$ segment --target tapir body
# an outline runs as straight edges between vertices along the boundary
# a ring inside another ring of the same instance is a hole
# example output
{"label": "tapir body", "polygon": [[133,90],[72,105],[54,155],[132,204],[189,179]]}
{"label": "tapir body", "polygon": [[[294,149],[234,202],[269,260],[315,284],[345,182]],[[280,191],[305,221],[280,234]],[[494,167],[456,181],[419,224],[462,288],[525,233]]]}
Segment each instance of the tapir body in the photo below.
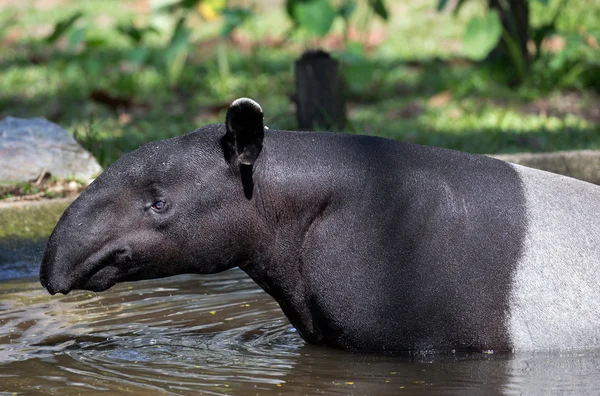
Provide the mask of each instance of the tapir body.
{"label": "tapir body", "polygon": [[324,133],[265,130],[260,107],[251,100],[238,100],[230,108],[225,125],[211,125],[177,138],[150,143],[121,158],[96,179],[64,213],[48,242],[40,273],[42,284],[52,293],[67,293],[73,289],[104,290],[119,282],[190,273],[213,273],[239,266],[272,296],[307,342],[341,348],[375,351],[526,350],[600,347],[600,188],[591,184],[481,156],[366,136]]}

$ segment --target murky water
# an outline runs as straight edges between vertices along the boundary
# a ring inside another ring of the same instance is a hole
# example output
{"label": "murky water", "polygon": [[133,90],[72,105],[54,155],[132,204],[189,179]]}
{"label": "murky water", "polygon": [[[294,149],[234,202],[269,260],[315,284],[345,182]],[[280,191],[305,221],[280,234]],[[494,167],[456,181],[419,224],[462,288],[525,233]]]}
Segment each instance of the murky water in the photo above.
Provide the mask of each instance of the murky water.
{"label": "murky water", "polygon": [[276,303],[262,291],[239,269],[211,276],[185,276],[119,285],[104,293],[76,292],[67,296],[48,296],[34,278],[0,282],[0,392],[69,394],[109,392],[144,394],[238,394],[242,395],[287,394],[451,394],[477,393],[482,394],[600,394],[600,353],[592,351],[555,354],[502,355],[479,354],[439,357],[403,357],[352,353],[306,345],[284,317]]}

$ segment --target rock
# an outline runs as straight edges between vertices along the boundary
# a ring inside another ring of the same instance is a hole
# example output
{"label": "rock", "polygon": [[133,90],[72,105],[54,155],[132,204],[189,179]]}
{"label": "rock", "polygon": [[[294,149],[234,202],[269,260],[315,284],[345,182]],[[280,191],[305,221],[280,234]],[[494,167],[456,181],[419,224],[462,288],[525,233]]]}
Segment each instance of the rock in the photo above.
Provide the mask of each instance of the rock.
{"label": "rock", "polygon": [[44,170],[57,178],[73,178],[86,181],[94,177],[103,170],[92,155],[87,151],[65,130],[58,125],[41,118],[25,119],[8,117],[0,122],[0,182],[18,182],[36,180]]}
{"label": "rock", "polygon": [[592,150],[583,150],[579,151],[564,151],[548,153],[532,153],[510,154],[490,155],[493,157],[506,161],[571,177],[600,185],[600,151]]}

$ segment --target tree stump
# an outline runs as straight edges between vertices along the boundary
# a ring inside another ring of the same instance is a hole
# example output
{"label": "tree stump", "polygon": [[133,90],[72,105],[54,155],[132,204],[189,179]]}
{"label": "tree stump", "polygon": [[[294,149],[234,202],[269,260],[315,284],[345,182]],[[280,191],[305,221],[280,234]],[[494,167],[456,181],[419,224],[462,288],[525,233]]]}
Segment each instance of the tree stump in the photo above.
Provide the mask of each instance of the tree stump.
{"label": "tree stump", "polygon": [[344,85],[339,69],[339,63],[325,52],[320,50],[306,52],[295,62],[296,82],[296,98],[298,127],[303,130],[313,130],[318,128],[340,130],[344,127],[346,118],[345,107]]}

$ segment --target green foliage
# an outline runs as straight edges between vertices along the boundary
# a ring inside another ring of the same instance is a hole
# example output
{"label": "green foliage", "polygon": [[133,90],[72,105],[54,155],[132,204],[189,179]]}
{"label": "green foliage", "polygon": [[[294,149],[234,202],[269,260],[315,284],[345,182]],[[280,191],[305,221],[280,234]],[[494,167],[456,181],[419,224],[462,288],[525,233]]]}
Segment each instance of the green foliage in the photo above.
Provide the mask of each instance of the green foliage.
{"label": "green foliage", "polygon": [[52,33],[46,38],[46,42],[52,44],[54,43],[61,37],[83,16],[83,12],[75,12],[75,13],[64,19],[57,22]]}
{"label": "green foliage", "polygon": [[[506,73],[515,76],[517,81],[524,82],[528,80],[545,89],[556,87],[584,89],[584,87],[598,87],[598,79],[590,76],[598,75],[598,65],[600,61],[600,51],[587,44],[581,33],[572,31],[560,31],[557,27],[557,22],[564,12],[568,4],[568,0],[529,0],[530,7],[537,6],[536,10],[543,10],[553,14],[541,24],[529,26],[531,38],[535,46],[535,51],[529,64],[519,45],[515,36],[501,25],[500,19],[496,11],[486,8],[483,16],[473,16],[466,25],[463,37],[464,54],[470,59],[477,61],[487,59],[492,50],[502,41],[507,50],[505,62],[511,67],[506,68]],[[543,48],[542,44],[553,37],[565,37],[567,42],[565,48],[556,53],[547,53]],[[437,5],[438,12],[446,9],[450,3],[446,0],[438,0]],[[453,11],[457,13],[469,0],[458,0]],[[596,43],[599,32],[586,32],[588,39],[592,36]],[[505,8],[509,7],[508,3],[503,3]]]}
{"label": "green foliage", "polygon": [[82,27],[83,28],[75,28],[70,30],[67,35],[68,37],[68,41],[70,48],[74,49],[79,45],[85,41],[86,35],[86,29]]}
{"label": "green foliage", "polygon": [[483,18],[476,17],[472,18],[467,24],[463,38],[464,50],[466,56],[473,60],[479,61],[485,59],[492,49],[495,48],[499,40],[502,36],[502,26],[497,12],[490,9]]}
{"label": "green foliage", "polygon": [[0,23],[0,42],[4,36],[8,30],[8,29],[17,24],[17,18],[16,14],[13,14],[8,17],[4,21]]}
{"label": "green foliage", "polygon": [[185,62],[189,52],[190,44],[189,39],[190,33],[185,24],[186,18],[182,16],[179,19],[176,24],[166,49],[165,58],[168,78],[172,83],[177,81],[181,75]]}
{"label": "green foliage", "polygon": [[240,27],[246,21],[254,15],[250,9],[246,8],[236,7],[238,8],[226,8],[222,11],[223,21],[221,32],[221,36],[224,38],[230,37],[234,30]]}
{"label": "green foliage", "polygon": [[517,73],[519,82],[523,82],[526,77],[526,68],[527,70],[526,60],[523,53],[522,53],[518,43],[515,41],[514,37],[509,34],[506,29],[501,29],[501,34],[505,44],[508,50],[509,58],[512,63],[514,69]]}
{"label": "green foliage", "polygon": [[[227,7],[224,0],[180,0],[160,6],[154,12],[168,15],[174,21],[168,29],[170,36],[165,44],[158,62],[150,49],[152,38],[163,34],[159,29],[151,24],[144,26],[128,21],[117,25],[114,30],[132,44],[123,53],[123,59],[139,68],[145,66],[160,67],[164,72],[167,82],[172,86],[179,83],[192,48],[192,38],[188,20],[190,15],[195,14],[200,10],[200,15],[207,18],[206,9],[221,20],[220,36],[223,40],[217,47],[217,62],[220,78],[223,84],[228,85],[226,81],[230,76],[228,41],[232,36],[233,32],[254,17],[252,8]],[[66,41],[70,50],[77,54],[79,65],[94,75],[101,75],[112,60],[104,59],[100,52],[109,45],[104,36],[92,33],[93,27],[85,13],[80,10],[60,19],[55,25],[53,32],[46,39],[46,43],[53,44],[62,37],[66,37]],[[345,29],[344,39],[348,43],[348,32],[358,5],[357,0],[344,0],[339,2],[331,0],[287,0],[286,5],[290,18],[296,27],[312,34],[322,37],[330,33],[335,20],[340,17],[344,22]],[[366,59],[358,59],[366,56],[366,51],[356,46],[348,50],[351,56],[339,56],[345,64],[346,75],[354,82],[350,84],[357,87],[366,86],[368,78],[373,75],[372,63]],[[368,0],[364,4],[375,15],[385,20],[389,20],[389,13],[383,0]],[[79,20],[86,20],[83,24],[76,25]],[[368,17],[363,21],[368,23]]]}
{"label": "green foliage", "polygon": [[559,52],[554,54],[542,51],[532,67],[531,79],[533,84],[548,89],[555,87],[566,89],[576,89],[580,90],[593,89],[600,92],[600,81],[598,77],[600,73],[600,56],[598,48],[588,44],[586,41],[600,42],[600,30],[599,32],[582,34],[577,32],[572,32],[565,35],[564,48]]}
{"label": "green foliage", "polygon": [[[271,129],[294,129],[296,124],[290,97],[294,89],[293,63],[305,47],[321,43],[330,46],[348,82],[349,122],[346,132],[377,135],[475,152],[543,151],[576,148],[600,148],[600,133],[596,113],[600,83],[599,52],[600,32],[588,5],[560,8],[561,0],[552,0],[547,6],[535,1],[532,31],[540,30],[536,56],[521,87],[508,86],[515,69],[502,64],[465,62],[460,44],[469,19],[486,17],[487,12],[468,1],[456,17],[451,12],[431,13],[435,1],[424,6],[419,0],[406,0],[406,13],[388,17],[383,44],[366,41],[372,21],[382,18],[370,0],[330,0],[336,16],[325,38],[310,33],[282,11],[258,7],[259,1],[245,2],[249,9],[240,11],[223,6],[220,0],[177,3],[152,14],[140,14],[119,0],[96,2],[65,1],[51,16],[62,32],[52,43],[28,33],[49,17],[33,6],[18,14],[17,25],[9,30],[10,39],[4,41],[1,72],[0,113],[23,117],[42,116],[52,119],[74,133],[105,167],[145,142],[177,136],[207,123],[222,122],[228,102],[241,95],[255,98],[268,110],[267,123]],[[550,34],[565,40],[564,46],[551,49],[548,44]],[[116,105],[93,99],[94,90],[116,100]],[[198,8],[210,5],[219,18],[211,19]],[[8,23],[9,13],[0,13],[0,27]],[[109,15],[111,23],[100,23],[98,15]],[[65,22],[78,13],[83,15],[66,27]],[[14,38],[16,32],[24,32],[17,43]]]}
{"label": "green foliage", "polygon": [[381,18],[386,21],[389,19],[389,14],[386,6],[383,0],[370,0],[369,4],[373,10],[375,14],[379,16]]}
{"label": "green foliage", "polygon": [[325,36],[330,30],[336,16],[336,12],[331,4],[328,0],[311,0],[307,1],[294,1],[292,14],[297,23],[308,31],[320,36]]}
{"label": "green foliage", "polygon": [[357,6],[356,0],[344,0],[340,5],[337,12],[340,17],[347,23],[349,23],[349,21],[352,16],[356,10]]}
{"label": "green foliage", "polygon": [[166,5],[159,8],[158,11],[164,12],[168,12],[173,13],[183,9],[184,10],[188,11],[198,6],[198,5],[205,0],[180,0],[175,2],[166,4]]}
{"label": "green foliage", "polygon": [[349,42],[345,51],[336,53],[334,54],[335,58],[341,61],[345,78],[349,89],[356,91],[364,90],[372,80],[375,69],[375,64],[365,56],[365,49],[363,43]]}
{"label": "green foliage", "polygon": [[447,0],[438,0],[437,9],[438,12],[442,11],[446,6],[447,6],[448,2]]}
{"label": "green foliage", "polygon": [[[366,51],[363,44],[349,41],[349,32],[353,17],[355,16],[358,5],[356,0],[344,0],[340,2],[333,2],[329,0],[287,0],[285,5],[287,13],[296,28],[303,30],[320,37],[330,34],[336,18],[342,18],[344,25],[344,41],[347,49],[340,51],[333,55],[341,61],[347,84],[351,90],[358,90],[363,89],[370,83],[374,73],[374,66],[372,61],[368,60]],[[385,21],[389,20],[389,13],[383,0],[367,0],[366,5],[368,10]],[[367,26],[370,19],[368,14],[365,20]]]}
{"label": "green foliage", "polygon": [[166,62],[167,74],[172,84],[177,83],[180,78],[191,47],[191,39],[189,30],[186,26],[187,19],[192,10],[196,8],[200,5],[208,6],[210,13],[222,17],[222,22],[220,34],[222,40],[218,46],[217,57],[218,69],[220,73],[220,79],[224,81],[228,78],[230,69],[227,48],[226,44],[223,40],[230,38],[233,32],[241,26],[254,15],[250,8],[236,7],[220,7],[226,3],[218,0],[182,0],[161,8],[162,11],[167,11],[174,15],[179,14],[180,16],[175,26],[167,49]]}
{"label": "green foliage", "polygon": [[159,34],[159,30],[152,26],[147,26],[140,28],[137,27],[131,22],[127,24],[121,24],[117,26],[117,31],[130,39],[134,45],[139,45],[143,44],[147,37],[152,34]]}
{"label": "green foliage", "polygon": [[44,193],[44,196],[47,198],[57,198],[58,196],[58,194],[56,192],[52,191],[48,191]]}
{"label": "green foliage", "polygon": [[[341,2],[333,2],[330,0],[286,0],[285,6],[287,14],[291,20],[295,27],[303,29],[311,33],[322,37],[327,35],[330,32],[334,22],[337,17],[342,18],[346,24],[349,24],[351,18],[354,14],[357,7],[357,0],[344,0]],[[386,21],[389,19],[389,14],[384,0],[368,0],[366,3],[369,9],[377,16]],[[339,3],[338,9],[334,6]]]}

